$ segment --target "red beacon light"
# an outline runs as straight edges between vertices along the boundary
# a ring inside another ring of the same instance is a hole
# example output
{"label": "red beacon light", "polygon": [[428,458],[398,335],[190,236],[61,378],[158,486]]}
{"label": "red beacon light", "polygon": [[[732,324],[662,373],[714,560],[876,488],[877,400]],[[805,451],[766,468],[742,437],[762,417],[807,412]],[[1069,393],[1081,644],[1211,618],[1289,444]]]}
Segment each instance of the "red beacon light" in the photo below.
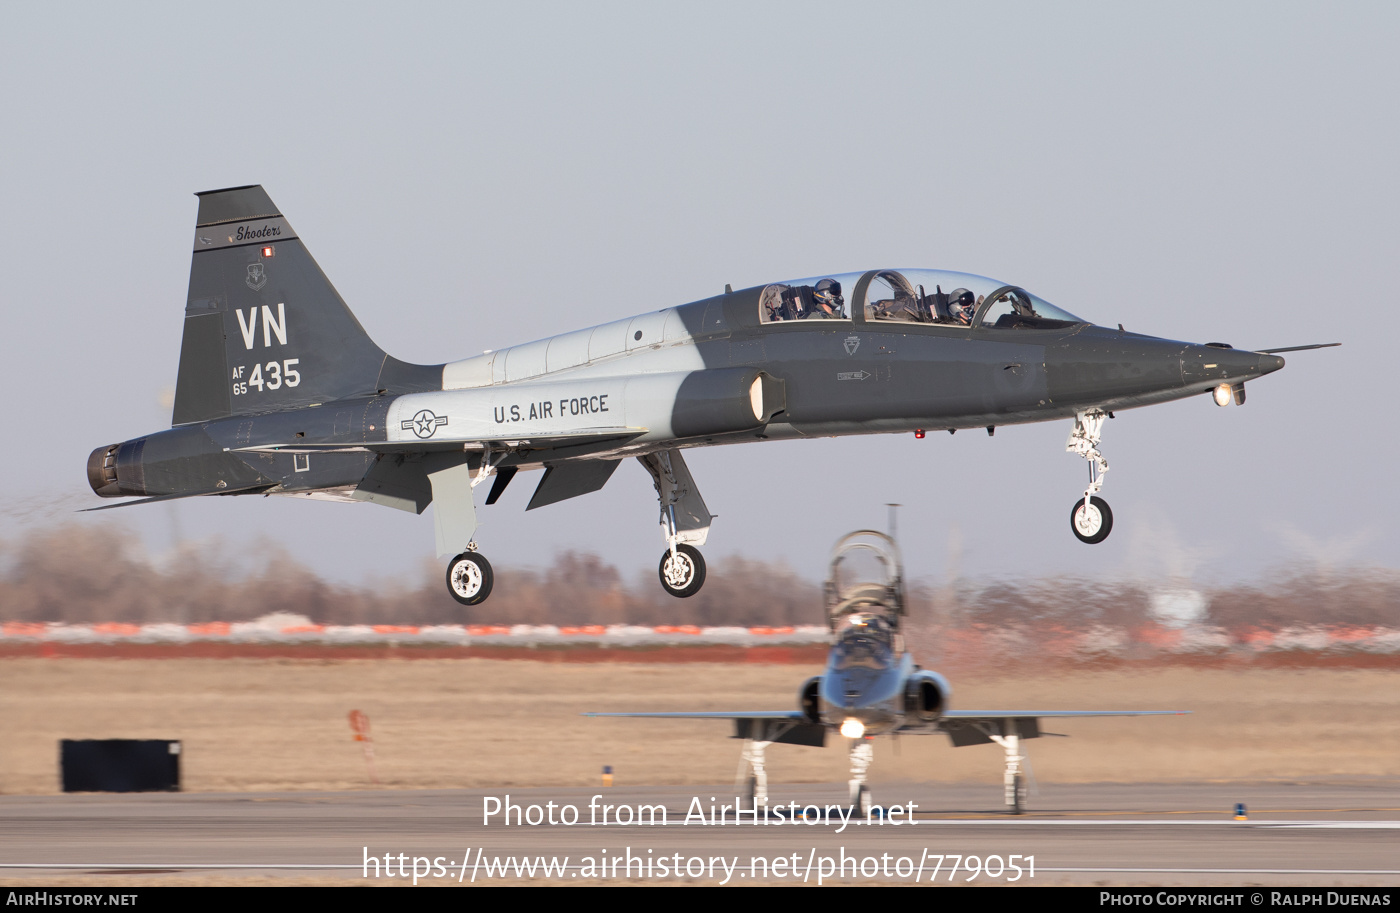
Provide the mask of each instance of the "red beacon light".
{"label": "red beacon light", "polygon": [[924,439],[926,435],[925,429],[916,429],[914,433],[916,439]]}
{"label": "red beacon light", "polygon": [[266,246],[261,249],[261,254],[263,258],[270,258],[274,256],[274,248],[271,246]]}

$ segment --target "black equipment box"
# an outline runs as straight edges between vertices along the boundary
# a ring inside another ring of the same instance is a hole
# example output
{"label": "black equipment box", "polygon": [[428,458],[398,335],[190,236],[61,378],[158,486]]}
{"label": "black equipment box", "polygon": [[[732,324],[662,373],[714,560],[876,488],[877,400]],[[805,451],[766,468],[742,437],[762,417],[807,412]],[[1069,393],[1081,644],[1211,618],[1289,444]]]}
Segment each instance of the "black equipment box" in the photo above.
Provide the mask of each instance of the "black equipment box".
{"label": "black equipment box", "polygon": [[166,740],[109,739],[105,740],[61,740],[60,745],[60,761],[63,792],[109,792],[176,791],[180,790],[180,764],[181,742]]}

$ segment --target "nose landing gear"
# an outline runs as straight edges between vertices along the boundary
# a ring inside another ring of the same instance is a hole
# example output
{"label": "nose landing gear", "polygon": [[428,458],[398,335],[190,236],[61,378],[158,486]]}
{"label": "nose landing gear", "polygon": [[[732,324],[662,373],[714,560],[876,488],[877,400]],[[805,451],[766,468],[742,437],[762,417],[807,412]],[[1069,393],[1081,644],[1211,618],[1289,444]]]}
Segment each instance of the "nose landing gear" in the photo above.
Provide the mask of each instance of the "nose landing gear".
{"label": "nose landing gear", "polygon": [[1105,540],[1111,531],[1113,522],[1112,513],[1106,501],[1096,496],[1103,484],[1103,475],[1110,469],[1099,448],[1106,412],[1096,411],[1076,413],[1074,425],[1066,445],[1067,452],[1076,453],[1089,462],[1090,482],[1083,495],[1073,506],[1071,514],[1071,529],[1078,539],[1087,544],[1096,544]]}
{"label": "nose landing gear", "polygon": [[1073,503],[1071,517],[1071,526],[1076,537],[1087,544],[1096,544],[1106,539],[1112,529],[1112,513],[1106,501],[1096,496],[1091,496]]}
{"label": "nose landing gear", "polygon": [[873,760],[873,746],[867,738],[849,740],[848,750],[851,774],[851,778],[848,782],[851,807],[868,819],[871,809],[872,799],[867,783],[867,772]]}
{"label": "nose landing gear", "polygon": [[670,549],[663,553],[659,567],[659,576],[663,587],[670,595],[680,598],[692,596],[700,590],[705,580],[706,567],[703,557],[699,551],[690,545],[676,544],[674,551]]}
{"label": "nose landing gear", "polygon": [[680,451],[674,450],[638,456],[639,460],[653,478],[660,505],[660,528],[667,545],[659,566],[659,576],[664,590],[673,597],[686,598],[698,592],[705,582],[705,561],[696,546],[705,544],[712,517],[698,491]]}

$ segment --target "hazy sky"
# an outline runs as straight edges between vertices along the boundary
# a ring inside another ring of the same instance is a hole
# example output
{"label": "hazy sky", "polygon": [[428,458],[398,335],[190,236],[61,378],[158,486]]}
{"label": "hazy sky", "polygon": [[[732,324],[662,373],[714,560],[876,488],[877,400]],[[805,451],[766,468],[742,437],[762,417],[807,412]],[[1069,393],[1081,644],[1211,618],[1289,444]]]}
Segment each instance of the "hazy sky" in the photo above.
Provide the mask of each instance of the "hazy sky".
{"label": "hazy sky", "polygon": [[[815,578],[842,532],[885,522],[885,502],[905,504],[899,523],[910,573],[1247,576],[1317,562],[1400,566],[1395,415],[1397,192],[1400,7],[1393,4],[802,4],[7,4],[0,42],[4,278],[0,367],[12,414],[1,458],[4,535],[73,520],[140,537],[157,553],[181,537],[238,553],[251,544],[285,552],[333,579],[394,579],[434,559],[432,520],[374,506],[218,497],[93,514],[83,465],[90,450],[167,426],[180,342],[197,190],[263,184],[374,339],[398,358],[432,364],[782,278],[882,267],[939,267],[1003,278],[1092,321],[1166,337],[1255,348],[1341,340],[1344,348],[1291,354],[1286,370],[1251,384],[1246,407],[1218,409],[1206,397],[1117,414],[1103,439],[1115,532],[1102,546],[1082,546],[1067,528],[1071,504],[1087,480],[1084,461],[1063,451],[1069,421],[978,432],[749,444],[686,454],[715,520],[706,554],[781,558]],[[545,564],[561,548],[589,549],[629,571],[654,567],[663,548],[649,476],[631,461],[599,493],[524,514],[535,478],[520,477],[497,506],[481,509],[481,550],[498,565]]]}

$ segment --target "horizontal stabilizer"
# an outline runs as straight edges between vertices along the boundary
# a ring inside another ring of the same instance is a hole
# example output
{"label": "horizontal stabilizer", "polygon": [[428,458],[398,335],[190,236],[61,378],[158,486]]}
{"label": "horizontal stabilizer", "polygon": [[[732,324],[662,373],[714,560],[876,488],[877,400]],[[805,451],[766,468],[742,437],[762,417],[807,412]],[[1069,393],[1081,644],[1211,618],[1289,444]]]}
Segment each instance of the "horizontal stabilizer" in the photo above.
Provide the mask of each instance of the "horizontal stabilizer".
{"label": "horizontal stabilizer", "polygon": [[184,492],[161,495],[109,504],[83,509],[78,512],[86,512],[110,509],[147,503],[216,495],[248,494],[266,491],[275,486],[270,483],[261,483],[253,486],[197,492]]}

